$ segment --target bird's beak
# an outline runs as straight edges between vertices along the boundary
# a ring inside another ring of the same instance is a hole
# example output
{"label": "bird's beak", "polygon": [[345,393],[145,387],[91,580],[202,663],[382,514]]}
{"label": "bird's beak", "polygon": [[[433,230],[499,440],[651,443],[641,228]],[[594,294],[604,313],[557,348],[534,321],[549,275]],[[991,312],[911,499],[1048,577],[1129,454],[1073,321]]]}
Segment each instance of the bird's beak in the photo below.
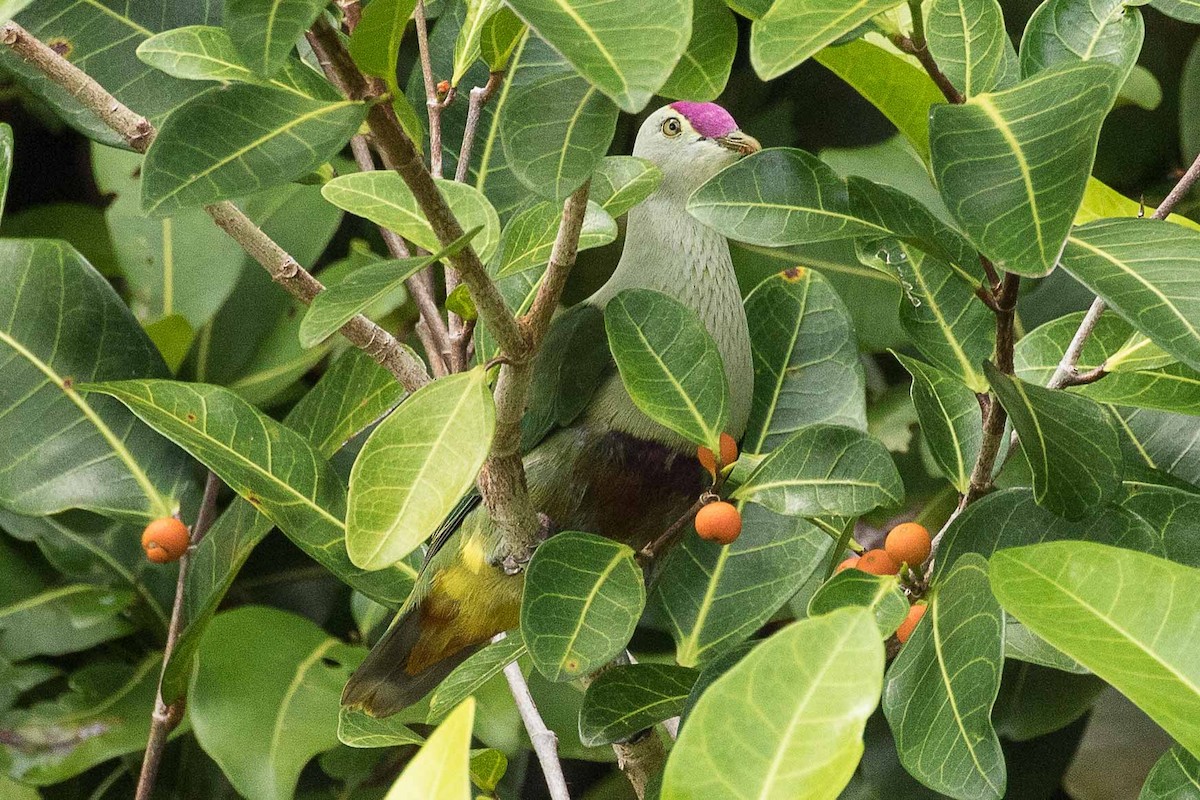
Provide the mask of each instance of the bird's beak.
{"label": "bird's beak", "polygon": [[744,156],[752,154],[761,150],[761,144],[753,137],[740,131],[735,131],[725,136],[718,137],[714,140],[721,146]]}

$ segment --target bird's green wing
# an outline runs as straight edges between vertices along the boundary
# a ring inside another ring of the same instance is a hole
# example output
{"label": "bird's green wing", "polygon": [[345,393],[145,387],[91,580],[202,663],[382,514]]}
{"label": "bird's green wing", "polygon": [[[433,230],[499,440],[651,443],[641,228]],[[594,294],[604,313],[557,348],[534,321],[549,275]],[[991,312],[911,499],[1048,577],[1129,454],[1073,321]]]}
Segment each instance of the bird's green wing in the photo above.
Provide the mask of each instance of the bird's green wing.
{"label": "bird's green wing", "polygon": [[420,570],[422,574],[433,558],[443,547],[459,528],[466,516],[480,504],[482,499],[478,492],[473,490],[460,499],[456,505],[431,536]]}
{"label": "bird's green wing", "polygon": [[603,311],[595,306],[580,303],[555,318],[544,340],[535,363],[527,410],[522,422],[522,451],[527,454],[554,429],[570,425],[585,409],[597,389],[614,367],[605,332]]}

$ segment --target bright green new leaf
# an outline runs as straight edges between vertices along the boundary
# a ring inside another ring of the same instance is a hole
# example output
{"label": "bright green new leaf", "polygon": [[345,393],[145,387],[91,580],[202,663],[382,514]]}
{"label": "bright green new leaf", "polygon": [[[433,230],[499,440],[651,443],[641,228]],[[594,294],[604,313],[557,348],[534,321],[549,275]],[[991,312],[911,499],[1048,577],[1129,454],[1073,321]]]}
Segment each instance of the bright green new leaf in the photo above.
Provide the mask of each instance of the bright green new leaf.
{"label": "bright green new leaf", "polygon": [[652,161],[632,156],[608,156],[603,159],[592,176],[589,198],[598,204],[613,218],[619,217],[644,200],[657,189],[662,179],[662,172]]}
{"label": "bright green new leaf", "polygon": [[245,64],[262,77],[271,77],[279,71],[291,53],[296,43],[313,24],[325,6],[324,0],[225,0],[223,10],[223,23],[236,50]]}
{"label": "bright green new leaf", "polygon": [[348,45],[350,53],[358,67],[367,75],[383,78],[395,85],[398,55],[405,30],[416,4],[416,0],[374,0],[363,8],[359,22],[350,36]]}
{"label": "bright green new leaf", "polygon": [[527,30],[526,26],[512,10],[505,6],[502,6],[484,22],[480,37],[480,55],[491,72],[504,71],[515,49]]}
{"label": "bright green new leaf", "polygon": [[1200,760],[1181,747],[1175,746],[1162,756],[1156,763],[1148,776],[1139,796],[1138,800],[1200,800]]}
{"label": "bright green new leaf", "polygon": [[368,571],[388,567],[412,552],[432,533],[472,485],[488,453],[495,424],[495,409],[482,365],[467,372],[446,376],[418,390],[376,427],[358,455],[351,473],[346,526],[347,548],[352,562]]}
{"label": "bright green new leaf", "polygon": [[711,101],[717,99],[724,90],[729,78],[737,46],[737,25],[734,16],[723,0],[693,0],[693,15],[692,34],[686,50],[658,94],[669,98],[696,101]]}
{"label": "bright green new leaf", "polygon": [[665,0],[655,3],[651,14],[640,0],[574,0],[515,0],[509,4],[537,33],[563,55],[586,80],[610,98],[626,112],[640,112],[665,82],[686,48],[692,29],[692,6],[685,0]]}
{"label": "bright green new leaf", "polygon": [[663,619],[676,644],[676,661],[685,667],[708,663],[741,644],[767,622],[792,595],[815,573],[832,543],[829,537],[812,523],[799,518],[781,516],[753,503],[737,503],[743,518],[743,533],[727,547],[689,535],[667,553],[660,573],[653,583],[650,601],[657,619]]}
{"label": "bright green new leaf", "polygon": [[765,453],[778,446],[799,429],[809,424],[826,423],[866,429],[865,377],[849,312],[830,284],[815,271],[798,266],[765,279],[745,299],[755,374],[755,387],[748,426],[741,446],[745,453]]}
{"label": "bright green new leaf", "polygon": [[1028,76],[1059,64],[1094,60],[1113,64],[1119,68],[1123,82],[1136,63],[1144,37],[1144,24],[1140,10],[1127,0],[1045,0],[1030,18],[1021,41],[1020,56],[1022,74]]}
{"label": "bright green new leaf", "polygon": [[1105,300],[1114,310],[1166,351],[1193,368],[1200,369],[1200,291],[1200,274],[1196,271],[1200,260],[1200,233],[1169,222],[1129,218],[1096,221],[1073,231],[1062,256],[1062,264],[1073,276]]}
{"label": "bright green new leaf", "polygon": [[467,0],[465,18],[454,47],[453,69],[450,85],[457,88],[461,80],[476,59],[480,57],[481,39],[485,25],[502,6],[501,0]]}
{"label": "bright green new leaf", "polygon": [[526,571],[520,618],[522,636],[534,665],[550,681],[570,681],[595,671],[624,650],[640,617],[646,599],[642,571],[635,561],[633,550],[627,546],[596,535],[571,531],[556,535],[538,547]]}
{"label": "bright green new leaf", "polygon": [[486,749],[478,751],[471,751],[469,773],[472,784],[486,792],[494,793],[497,785],[504,776],[508,768],[508,759],[503,753],[494,749]]}
{"label": "bright green new leaf", "polygon": [[[547,200],[536,202],[513,217],[504,227],[495,272],[496,278],[503,278],[523,271],[545,266],[549,260],[562,217],[562,204]],[[578,251],[601,246],[616,240],[618,231],[616,223],[596,202],[589,201],[580,233]]]}
{"label": "bright green new leaf", "polygon": [[560,204],[591,175],[605,155],[613,138],[618,112],[617,107],[595,87],[564,65],[513,91],[508,106],[497,122],[510,169],[527,188]]}
{"label": "bright green new leaf", "polygon": [[665,800],[723,800],[727,798],[757,798],[761,800],[834,800],[847,784],[862,754],[864,725],[877,704],[885,659],[877,625],[865,609],[841,609],[826,615],[796,622],[771,636],[707,688],[690,714],[667,761],[661,797]]}
{"label": "bright green new leaf", "polygon": [[962,800],[1000,799],[1005,795],[1006,778],[1004,757],[989,715],[999,690],[1003,660],[1003,613],[988,588],[986,560],[977,555],[964,555],[935,587],[927,611],[889,669],[881,701],[902,763],[910,774],[937,792]]}
{"label": "bright green new leaf", "polygon": [[774,247],[850,238],[866,235],[886,235],[887,231],[851,215],[846,186],[828,165],[803,150],[788,148],[771,148],[744,158],[723,170],[698,189],[688,200],[688,211],[703,223],[738,241]]}
{"label": "bright green new leaf", "polygon": [[604,317],[609,344],[624,384],[635,405],[650,418],[691,441],[718,451],[719,438],[729,420],[729,389],[724,366],[716,344],[695,313],[678,301],[662,293],[645,289],[629,289],[618,294],[607,304]]}
{"label": "bright green new leaf", "polygon": [[338,282],[330,285],[313,299],[299,329],[299,340],[304,347],[313,347],[332,335],[355,316],[402,287],[405,280],[431,264],[441,261],[463,249],[481,229],[473,228],[449,246],[429,256],[383,261],[359,268]]}
{"label": "bright green new leaf", "polygon": [[881,506],[897,506],[904,498],[903,483],[888,451],[878,440],[859,430],[835,425],[819,424],[805,427],[768,455],[732,496],[763,505],[779,514],[808,517],[835,516],[858,516]]}
{"label": "bright green new leaf", "polygon": [[625,741],[660,722],[680,715],[698,675],[697,670],[666,664],[647,663],[615,666],[602,672],[587,688],[580,711],[579,734],[583,745],[594,746]]}
{"label": "bright green new leaf", "polygon": [[[401,177],[393,171],[380,170],[340,176],[322,186],[322,194],[331,204],[388,228],[431,252],[440,251],[442,246],[432,228],[420,210],[414,197]],[[479,191],[466,184],[440,179],[436,182],[447,203],[465,230],[483,227],[473,246],[482,260],[487,261],[494,253],[500,240],[500,223],[495,210]]]}
{"label": "bright green new leaf", "polygon": [[1142,553],[1092,543],[1056,542],[1001,551],[991,557],[990,575],[992,590],[1006,610],[1051,644],[1078,661],[1127,696],[1193,755],[1200,751],[1200,653],[1195,646],[1196,625],[1200,617],[1200,571]]}
{"label": "bright green new leaf", "polygon": [[216,616],[203,638],[188,700],[188,713],[197,739],[208,755],[214,759],[239,793],[250,800],[288,800],[293,797],[301,770],[312,757],[338,745],[336,734],[341,687],[365,655],[365,648],[343,644],[303,617],[261,606],[247,606]]}
{"label": "bright green new leaf", "polygon": [[1005,28],[1003,12],[999,0],[933,0],[927,13],[926,30],[929,52],[952,84],[968,98],[1003,87],[1018,80],[1018,66],[1014,51]]}
{"label": "bright green new leaf", "polygon": [[258,411],[229,390],[211,385],[160,380],[128,380],[88,384],[89,393],[113,395],[153,428],[182,447],[217,474],[229,486],[272,521],[307,554],[354,588],[385,604],[399,605],[409,589],[412,571],[407,564],[374,575],[355,567],[347,557],[342,516],[347,501],[341,478],[304,437]]}
{"label": "bright green new leaf", "polygon": [[294,180],[318,167],[339,151],[357,130],[367,110],[361,102],[316,100],[274,87],[239,85],[207,91],[170,115],[145,156],[142,187],[142,209],[151,215],[164,216],[181,209],[241,196]]}
{"label": "bright green new leaf", "polygon": [[840,572],[821,585],[810,599],[807,608],[810,617],[830,613],[844,607],[861,607],[871,611],[879,627],[882,638],[890,637],[904,620],[909,611],[910,605],[907,597],[900,588],[898,577],[894,575],[878,576],[855,569],[847,569]]}
{"label": "bright green new leaf", "polygon": [[978,400],[974,391],[955,377],[921,361],[898,354],[894,354],[912,377],[911,397],[921,428],[934,460],[944,475],[960,493],[966,493],[970,482],[970,475],[979,452],[982,440],[981,415]]}
{"label": "bright green new leaf", "polygon": [[428,722],[433,723],[438,722],[457,706],[505,668],[510,663],[525,655],[527,651],[518,631],[510,631],[502,640],[490,644],[471,656],[451,672],[434,690],[430,696]]}
{"label": "bright green new leaf", "polygon": [[1093,163],[1101,124],[1114,100],[1121,80],[1116,68],[1106,63],[1089,62],[1067,65],[1042,72],[1007,90],[975,96],[965,105],[934,106],[930,124],[931,168],[946,204],[977,247],[1001,269],[1032,277],[1047,274],[1055,265],[1083,196]]}
{"label": "bright green new leaf", "polygon": [[1021,448],[1033,472],[1033,487],[1037,502],[1058,515],[1073,519],[1086,516],[1112,498],[1119,488],[1123,470],[1116,427],[1103,408],[1091,400],[1071,393],[1049,389],[1007,376],[988,364],[984,366],[992,388],[1007,412],[1021,440]]}
{"label": "bright green new leaf", "polygon": [[389,790],[384,800],[410,800],[414,798],[425,800],[470,800],[471,795],[469,774],[471,734],[475,715],[475,700],[469,697],[436,729]]}
{"label": "bright green new leaf", "polygon": [[750,58],[755,70],[763,80],[770,80],[783,74],[868,21],[872,17],[896,5],[892,0],[776,0],[769,10],[753,23],[750,44]]}

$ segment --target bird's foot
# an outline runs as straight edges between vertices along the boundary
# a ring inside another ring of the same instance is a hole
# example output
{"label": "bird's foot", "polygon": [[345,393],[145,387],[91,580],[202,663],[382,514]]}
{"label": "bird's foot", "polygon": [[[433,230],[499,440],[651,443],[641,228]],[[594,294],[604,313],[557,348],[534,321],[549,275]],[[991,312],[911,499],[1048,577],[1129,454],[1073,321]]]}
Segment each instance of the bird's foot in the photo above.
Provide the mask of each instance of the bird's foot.
{"label": "bird's foot", "polygon": [[515,575],[524,571],[538,545],[559,531],[558,527],[548,515],[538,511],[539,527],[533,543],[528,547],[518,552],[509,553],[504,556],[499,565],[506,575]]}

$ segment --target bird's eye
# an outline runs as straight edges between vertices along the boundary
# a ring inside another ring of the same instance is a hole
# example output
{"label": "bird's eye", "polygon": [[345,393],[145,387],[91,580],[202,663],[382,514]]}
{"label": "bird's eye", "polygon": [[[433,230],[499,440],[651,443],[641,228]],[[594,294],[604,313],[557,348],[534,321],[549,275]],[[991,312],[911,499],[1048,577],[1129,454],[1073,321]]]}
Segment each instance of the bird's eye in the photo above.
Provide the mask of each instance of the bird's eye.
{"label": "bird's eye", "polygon": [[682,132],[682,128],[678,119],[673,117],[665,120],[662,125],[663,134],[669,137],[676,137]]}

